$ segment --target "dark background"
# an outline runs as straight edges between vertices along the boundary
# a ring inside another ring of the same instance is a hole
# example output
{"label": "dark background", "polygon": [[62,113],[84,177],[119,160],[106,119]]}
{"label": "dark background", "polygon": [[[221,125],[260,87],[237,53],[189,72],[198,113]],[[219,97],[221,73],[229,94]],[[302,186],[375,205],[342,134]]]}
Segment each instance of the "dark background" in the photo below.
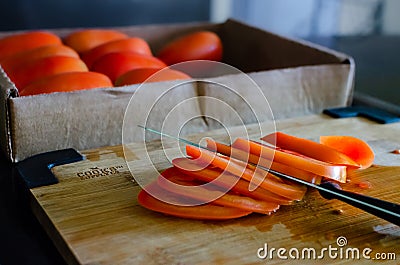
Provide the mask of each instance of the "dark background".
{"label": "dark background", "polygon": [[54,0],[2,0],[0,3],[0,30],[36,29],[45,28],[88,27],[99,27],[122,26],[145,24],[170,23],[201,21],[205,21],[209,20],[209,12],[210,0],[153,0],[149,1],[139,0],[70,0],[66,1]]}

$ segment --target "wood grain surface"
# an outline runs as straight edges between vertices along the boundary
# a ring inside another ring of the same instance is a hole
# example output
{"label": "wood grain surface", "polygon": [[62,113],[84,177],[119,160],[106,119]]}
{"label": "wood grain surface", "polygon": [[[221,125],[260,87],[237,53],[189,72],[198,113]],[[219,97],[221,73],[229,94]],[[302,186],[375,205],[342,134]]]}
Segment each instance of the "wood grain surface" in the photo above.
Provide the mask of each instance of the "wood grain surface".
{"label": "wood grain surface", "polygon": [[[229,221],[200,221],[177,218],[149,211],[137,204],[137,195],[141,188],[135,178],[149,170],[149,164],[141,158],[147,153],[158,169],[169,167],[168,161],[162,158],[161,141],[152,141],[145,152],[140,145],[133,144],[125,149],[126,162],[122,146],[103,148],[85,151],[86,161],[56,167],[52,170],[59,180],[59,184],[31,189],[31,208],[69,264],[300,264],[400,264],[400,228],[337,200],[327,201],[314,190],[309,189],[304,200],[291,206],[283,206],[274,214],[270,216],[255,214]],[[380,125],[361,118],[334,119],[321,115],[315,115],[281,121],[276,124],[278,130],[315,140],[321,135],[353,135],[366,140],[373,148],[376,154],[375,165],[366,170],[351,174],[349,183],[342,185],[344,189],[400,203],[400,166],[400,155],[390,152],[400,148],[400,124]],[[195,140],[207,135],[224,142],[229,138],[224,129],[196,135],[190,139]],[[251,138],[257,139],[259,130],[255,124],[247,127]],[[378,255],[387,257],[395,253],[396,260],[379,261],[375,259]],[[362,190],[358,184],[367,180],[372,188]],[[372,249],[369,260],[361,256],[366,248]],[[168,150],[171,154],[179,155],[179,148],[173,146]],[[288,259],[278,257],[278,248],[283,248],[286,252],[281,254]],[[346,239],[346,244],[340,247],[337,242],[338,238]],[[266,246],[268,250],[267,257],[259,258],[266,253],[258,249]],[[298,260],[289,256],[296,254],[296,249],[300,252]],[[270,250],[276,248],[271,257]],[[315,259],[312,250],[316,251]],[[134,179],[129,169],[133,171]],[[357,260],[357,250],[360,256]]]}

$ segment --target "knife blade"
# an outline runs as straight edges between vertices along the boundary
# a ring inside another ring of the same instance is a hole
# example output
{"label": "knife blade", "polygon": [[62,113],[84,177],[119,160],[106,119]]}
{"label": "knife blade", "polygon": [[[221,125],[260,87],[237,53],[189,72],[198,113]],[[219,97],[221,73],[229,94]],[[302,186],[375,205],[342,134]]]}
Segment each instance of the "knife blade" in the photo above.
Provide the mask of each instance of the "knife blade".
{"label": "knife blade", "polygon": [[[329,200],[333,199],[337,199],[367,212],[383,219],[399,226],[400,226],[400,205],[395,203],[386,201],[372,197],[348,191],[342,190],[340,186],[336,183],[327,181],[317,185],[289,175],[258,165],[250,163],[247,161],[243,161],[275,175],[279,177],[299,183],[315,189],[319,192],[322,197]],[[152,133],[158,134],[158,135],[177,140],[183,143],[207,150],[217,153],[215,150],[212,150],[183,138],[170,135],[169,134],[140,125],[137,126]]]}

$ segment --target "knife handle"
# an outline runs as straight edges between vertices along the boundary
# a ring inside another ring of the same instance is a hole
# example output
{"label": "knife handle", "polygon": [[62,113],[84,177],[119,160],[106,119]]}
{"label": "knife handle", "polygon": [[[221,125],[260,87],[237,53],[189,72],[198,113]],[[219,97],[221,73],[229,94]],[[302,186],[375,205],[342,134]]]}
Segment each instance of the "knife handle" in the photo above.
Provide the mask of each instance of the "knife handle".
{"label": "knife handle", "polygon": [[[328,200],[333,199],[337,199],[358,208],[392,223],[400,226],[400,205],[375,198],[351,192],[342,190],[339,185],[337,185],[331,182],[325,182],[319,185],[322,189],[318,189],[321,196]],[[326,189],[327,191],[323,190]]]}

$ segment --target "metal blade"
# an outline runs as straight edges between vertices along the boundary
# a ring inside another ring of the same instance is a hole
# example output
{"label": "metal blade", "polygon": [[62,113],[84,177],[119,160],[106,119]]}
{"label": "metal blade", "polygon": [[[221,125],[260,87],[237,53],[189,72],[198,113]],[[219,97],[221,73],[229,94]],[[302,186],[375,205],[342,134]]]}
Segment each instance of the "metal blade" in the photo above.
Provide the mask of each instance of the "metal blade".
{"label": "metal blade", "polygon": [[[208,148],[195,143],[185,139],[167,134],[147,127],[140,125],[137,126],[147,131],[163,136],[173,139],[177,140],[184,143],[200,148],[210,151],[218,153],[217,151],[209,149]],[[276,171],[262,166],[253,164],[247,161],[242,161],[253,165],[259,168],[276,175],[287,179],[292,180],[310,187],[316,188],[320,188],[319,186],[300,179]],[[327,192],[329,192],[328,189]]]}

